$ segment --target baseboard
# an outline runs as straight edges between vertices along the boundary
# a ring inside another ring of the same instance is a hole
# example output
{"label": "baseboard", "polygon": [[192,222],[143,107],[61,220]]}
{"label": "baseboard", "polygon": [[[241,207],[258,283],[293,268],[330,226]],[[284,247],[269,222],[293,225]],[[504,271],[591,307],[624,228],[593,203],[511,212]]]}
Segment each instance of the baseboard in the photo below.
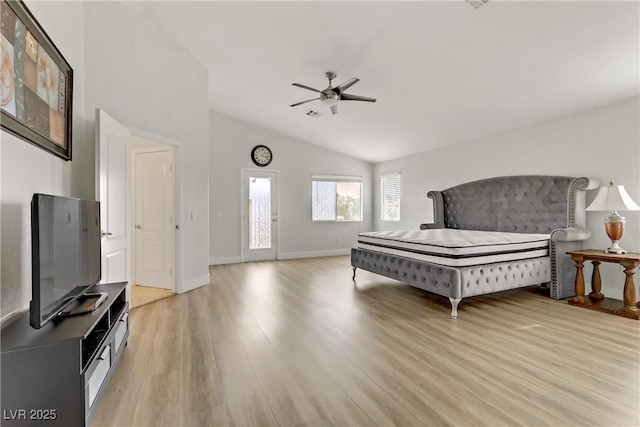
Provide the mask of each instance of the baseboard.
{"label": "baseboard", "polygon": [[315,251],[295,252],[280,253],[277,259],[284,260],[289,259],[310,258],[349,255],[351,252],[351,248],[344,248],[340,249],[326,250]]}
{"label": "baseboard", "polygon": [[211,275],[207,274],[202,276],[197,277],[186,280],[184,280],[182,284],[180,293],[188,292],[189,291],[206,285],[210,283],[210,276]]}
{"label": "baseboard", "polygon": [[[281,260],[291,259],[308,258],[349,255],[352,248],[343,248],[340,249],[298,252],[287,252],[278,254],[278,259]],[[241,256],[236,256],[232,257],[211,257],[209,263],[211,265],[217,265],[241,263],[243,262]]]}
{"label": "baseboard", "polygon": [[242,260],[240,256],[236,256],[232,257],[211,257],[209,263],[211,265],[233,264],[242,262]]}

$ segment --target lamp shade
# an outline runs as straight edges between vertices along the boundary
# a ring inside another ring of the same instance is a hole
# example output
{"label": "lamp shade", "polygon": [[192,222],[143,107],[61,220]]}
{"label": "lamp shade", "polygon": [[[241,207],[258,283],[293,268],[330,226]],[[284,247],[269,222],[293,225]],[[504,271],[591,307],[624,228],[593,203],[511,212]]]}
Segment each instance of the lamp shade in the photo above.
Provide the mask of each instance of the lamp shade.
{"label": "lamp shade", "polygon": [[633,201],[622,185],[614,185],[614,181],[611,181],[609,186],[600,187],[599,191],[592,203],[585,209],[588,211],[635,211],[640,210],[640,206]]}

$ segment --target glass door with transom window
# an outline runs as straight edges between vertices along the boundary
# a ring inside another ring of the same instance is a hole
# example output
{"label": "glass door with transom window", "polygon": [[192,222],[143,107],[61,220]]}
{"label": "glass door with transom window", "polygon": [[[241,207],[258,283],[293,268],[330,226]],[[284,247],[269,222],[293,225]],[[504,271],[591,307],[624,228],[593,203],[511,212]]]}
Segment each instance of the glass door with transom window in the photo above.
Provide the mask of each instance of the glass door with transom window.
{"label": "glass door with transom window", "polygon": [[243,230],[243,261],[276,260],[277,228],[277,172],[244,170],[242,177],[243,185],[243,210],[242,214]]}

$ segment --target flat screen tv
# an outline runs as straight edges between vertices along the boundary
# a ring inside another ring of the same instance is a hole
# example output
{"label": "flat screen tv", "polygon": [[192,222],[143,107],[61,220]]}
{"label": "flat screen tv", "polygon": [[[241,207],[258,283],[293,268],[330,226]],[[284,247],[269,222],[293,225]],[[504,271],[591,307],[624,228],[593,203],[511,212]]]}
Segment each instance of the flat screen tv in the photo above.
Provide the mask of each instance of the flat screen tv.
{"label": "flat screen tv", "polygon": [[98,201],[85,200],[42,194],[34,194],[31,203],[32,265],[32,299],[30,305],[30,325],[39,329],[48,321],[60,315],[79,314],[64,311],[71,303],[88,294],[89,290],[101,280],[100,206]]}

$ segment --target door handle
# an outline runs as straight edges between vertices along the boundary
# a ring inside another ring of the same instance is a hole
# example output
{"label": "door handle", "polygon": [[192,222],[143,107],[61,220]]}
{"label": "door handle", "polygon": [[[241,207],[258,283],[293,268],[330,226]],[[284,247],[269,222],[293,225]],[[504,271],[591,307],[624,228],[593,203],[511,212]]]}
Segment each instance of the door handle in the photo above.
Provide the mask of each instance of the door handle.
{"label": "door handle", "polygon": [[113,234],[109,232],[102,231],[101,234],[102,237],[110,236]]}
{"label": "door handle", "polygon": [[135,226],[136,229],[142,229],[143,227],[141,225],[137,224]]}

